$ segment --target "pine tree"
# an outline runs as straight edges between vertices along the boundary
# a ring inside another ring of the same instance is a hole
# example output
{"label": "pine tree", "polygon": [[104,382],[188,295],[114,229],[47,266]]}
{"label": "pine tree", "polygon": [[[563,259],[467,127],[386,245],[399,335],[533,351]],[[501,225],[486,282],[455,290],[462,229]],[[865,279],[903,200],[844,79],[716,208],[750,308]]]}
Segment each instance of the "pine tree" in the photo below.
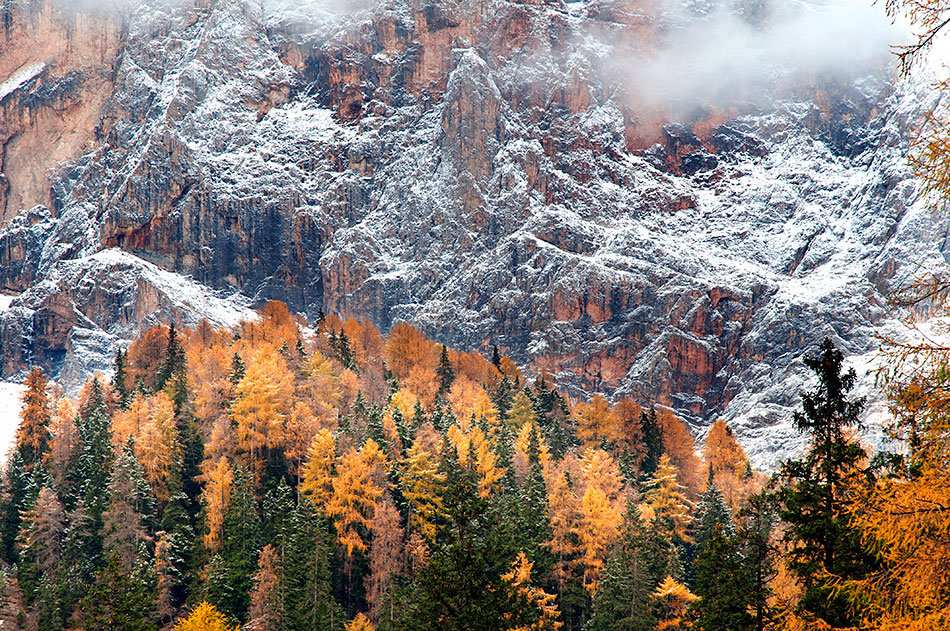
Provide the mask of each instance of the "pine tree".
{"label": "pine tree", "polygon": [[88,631],[100,631],[104,629],[113,629],[125,631],[152,631],[154,627],[152,612],[152,604],[145,585],[137,578],[124,571],[122,562],[117,553],[112,553],[108,558],[106,565],[97,575],[95,583],[80,605],[82,621],[82,628]]}
{"label": "pine tree", "polygon": [[107,492],[109,497],[108,503],[103,515],[103,545],[105,550],[118,556],[123,572],[130,572],[138,556],[139,550],[142,544],[151,541],[148,525],[148,521],[154,514],[154,503],[150,489],[147,484],[130,445],[126,445],[120,452],[115,463]]}
{"label": "pine tree", "polygon": [[167,343],[163,360],[155,377],[155,381],[154,390],[157,391],[165,388],[166,384],[176,373],[184,371],[186,366],[185,352],[178,338],[174,323],[169,326]]}
{"label": "pine tree", "polygon": [[695,562],[697,593],[702,598],[691,606],[690,616],[693,621],[693,627],[701,631],[751,631],[756,627],[750,600],[753,592],[740,544],[735,536],[728,534],[722,525],[717,525],[705,543]]}
{"label": "pine tree", "polygon": [[542,470],[537,428],[532,428],[529,444],[529,472],[519,495],[519,520],[517,529],[519,548],[527,554],[527,558],[532,562],[537,573],[544,575],[551,568],[552,558],[545,544],[552,538],[552,532],[549,514],[547,489]]}
{"label": "pine tree", "polygon": [[253,584],[253,577],[258,567],[257,559],[260,548],[260,524],[252,491],[250,475],[240,468],[235,473],[232,489],[223,520],[217,571],[209,579],[208,593],[210,602],[234,620],[245,621],[250,603],[250,594]]}
{"label": "pine tree", "polygon": [[0,528],[2,528],[2,556],[4,561],[11,564],[16,562],[17,558],[16,542],[21,528],[22,518],[22,512],[28,510],[32,499],[29,495],[31,482],[30,477],[25,470],[23,460],[18,450],[14,450],[8,458],[3,476],[3,500],[0,506]]}
{"label": "pine tree", "polygon": [[303,498],[291,516],[283,569],[283,596],[284,608],[282,616],[287,631],[311,631],[315,629],[338,631],[342,629],[345,619],[342,610],[333,598],[331,585],[332,571],[330,558],[331,538],[328,523],[318,516],[309,500]]}
{"label": "pine tree", "polygon": [[700,497],[696,512],[694,543],[697,557],[705,546],[717,532],[721,532],[726,539],[735,536],[735,529],[731,513],[721,492],[713,480],[711,471],[710,477],[706,491]]}
{"label": "pine tree", "polygon": [[666,574],[671,553],[669,542],[657,535],[657,530],[645,527],[638,506],[632,501],[628,503],[623,533],[606,564],[598,591],[594,598],[593,609],[586,631],[653,631],[658,623],[658,610],[651,596]]}
{"label": "pine tree", "polygon": [[86,509],[98,527],[101,522],[102,512],[108,499],[107,487],[111,477],[114,455],[112,441],[111,422],[98,378],[94,378],[86,403],[80,411],[77,421],[77,430],[79,443],[74,460],[66,471],[78,498],[67,498],[67,506],[75,503],[75,499],[82,499]]}
{"label": "pine tree", "polygon": [[47,382],[41,369],[35,367],[28,374],[24,382],[25,391],[22,397],[23,406],[20,413],[20,422],[16,436],[16,444],[26,473],[30,475],[35,467],[42,466],[45,457],[49,450],[51,414],[46,390]]}
{"label": "pine tree", "polygon": [[450,362],[445,344],[441,345],[440,359],[436,373],[439,379],[439,388],[438,393],[444,395],[448,393],[455,379],[455,371]]}
{"label": "pine tree", "polygon": [[661,431],[658,424],[655,410],[651,410],[640,414],[640,433],[644,446],[644,455],[641,465],[641,477],[648,480],[654,473],[659,465],[664,449]]}
{"label": "pine tree", "polygon": [[504,526],[489,509],[487,500],[479,496],[475,470],[460,464],[454,450],[450,448],[444,459],[443,469],[447,477],[445,503],[447,518],[438,535],[441,544],[433,549],[429,562],[419,573],[412,592],[408,597],[401,612],[402,616],[389,628],[398,629],[453,631],[495,631],[526,626],[537,620],[538,614],[512,580],[503,578],[508,572],[514,555],[505,544]]}
{"label": "pine tree", "polygon": [[873,556],[863,548],[860,533],[851,527],[848,507],[850,487],[862,476],[861,463],[867,457],[864,449],[849,437],[848,432],[857,427],[864,400],[847,398],[856,380],[854,370],[842,373],[843,356],[826,337],[821,345],[819,357],[806,357],[805,364],[818,375],[819,382],[815,390],[802,396],[802,411],[794,413],[794,421],[800,431],[812,433],[811,445],[803,459],[790,461],[783,466],[779,478],[784,485],[776,492],[782,507],[778,515],[788,524],[786,540],[793,545],[789,567],[798,577],[804,589],[798,608],[801,615],[817,618],[834,627],[852,627],[856,620],[847,600],[833,585],[835,578],[855,579],[873,569]]}
{"label": "pine tree", "polygon": [[127,358],[121,347],[116,352],[114,373],[112,381],[113,390],[116,396],[119,407],[123,408],[127,408],[130,395],[127,381],[128,379],[126,364]]}
{"label": "pine tree", "polygon": [[236,352],[232,355],[231,368],[228,378],[232,386],[235,387],[244,377],[246,373],[246,367],[240,355]]}

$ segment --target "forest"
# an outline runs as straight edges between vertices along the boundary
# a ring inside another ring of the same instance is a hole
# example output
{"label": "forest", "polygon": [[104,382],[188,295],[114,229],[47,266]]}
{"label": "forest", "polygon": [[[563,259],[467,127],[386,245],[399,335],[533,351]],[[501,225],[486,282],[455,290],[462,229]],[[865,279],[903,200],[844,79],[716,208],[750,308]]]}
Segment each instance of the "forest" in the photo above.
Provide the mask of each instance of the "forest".
{"label": "forest", "polygon": [[859,440],[861,401],[850,394],[856,375],[842,369],[843,356],[828,339],[804,360],[814,374],[814,389],[803,395],[794,423],[810,437],[808,450],[770,476],[755,471],[729,426],[717,420],[699,446],[685,424],[665,407],[621,400],[569,401],[543,372],[531,379],[496,348],[489,358],[440,346],[406,323],[396,324],[385,338],[370,324],[325,315],[312,327],[277,301],[261,307],[258,318],[227,331],[202,323],[194,329],[154,327],[116,356],[113,376],[91,378],[76,398],[68,397],[35,369],[28,374],[17,436],[4,465],[0,506],[0,621],[3,629],[222,630],[600,630],[950,629],[950,477],[943,370],[889,382],[894,422],[886,429],[907,447],[901,454],[872,454]]}

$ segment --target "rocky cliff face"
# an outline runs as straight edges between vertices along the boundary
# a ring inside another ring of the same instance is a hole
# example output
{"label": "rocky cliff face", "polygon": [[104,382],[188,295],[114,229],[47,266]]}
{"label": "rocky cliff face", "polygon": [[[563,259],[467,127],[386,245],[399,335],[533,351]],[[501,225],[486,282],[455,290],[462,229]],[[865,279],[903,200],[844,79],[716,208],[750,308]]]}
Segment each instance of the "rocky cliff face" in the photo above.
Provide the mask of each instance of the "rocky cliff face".
{"label": "rocky cliff face", "polygon": [[[313,317],[320,309],[371,320],[384,330],[400,319],[411,321],[437,339],[471,348],[500,347],[520,362],[549,370],[575,394],[607,391],[673,406],[700,427],[722,414],[765,464],[795,445],[788,412],[804,379],[799,356],[826,334],[853,353],[865,353],[904,260],[943,260],[948,226],[914,203],[915,187],[905,166],[906,129],[932,100],[927,77],[894,85],[883,68],[774,84],[770,99],[725,107],[647,103],[627,72],[629,64],[650,59],[676,24],[659,5],[631,0],[392,0],[348,8],[236,0],[147,0],[106,12],[95,8],[68,11],[51,2],[4,2],[0,55],[0,139],[4,141],[0,198],[0,289],[18,296],[0,315],[3,375],[9,377],[36,362],[70,380],[107,365],[114,344],[159,319],[235,321],[254,303],[276,298]],[[757,21],[767,5],[754,5]]]}

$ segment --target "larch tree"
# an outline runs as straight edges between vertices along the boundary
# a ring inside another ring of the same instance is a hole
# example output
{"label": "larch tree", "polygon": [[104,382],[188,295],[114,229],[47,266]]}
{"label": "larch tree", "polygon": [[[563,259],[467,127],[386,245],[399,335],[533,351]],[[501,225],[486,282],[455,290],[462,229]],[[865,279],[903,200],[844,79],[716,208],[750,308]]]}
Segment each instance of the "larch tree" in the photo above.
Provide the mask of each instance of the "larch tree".
{"label": "larch tree", "polygon": [[366,578],[366,597],[370,607],[370,619],[377,622],[382,618],[387,618],[391,622],[396,619],[395,607],[398,605],[390,594],[390,590],[396,580],[403,572],[405,564],[404,533],[401,524],[400,514],[390,498],[386,496],[377,506],[370,524],[372,539],[368,554],[369,572]]}
{"label": "larch tree", "polygon": [[16,435],[16,444],[23,462],[24,470],[30,474],[36,466],[42,466],[50,448],[50,428],[51,418],[50,405],[46,391],[47,382],[41,369],[35,368],[28,373],[24,382],[25,390],[22,396],[22,408],[20,412],[20,421]]}
{"label": "larch tree", "polygon": [[300,490],[302,495],[309,498],[320,511],[325,511],[327,503],[333,492],[332,482],[335,475],[338,460],[336,452],[336,442],[331,432],[326,429],[321,429],[314,438],[308,451],[307,460],[303,469]]}
{"label": "larch tree", "polygon": [[644,498],[645,502],[652,510],[657,520],[672,533],[678,542],[686,543],[691,541],[689,529],[693,521],[693,503],[689,500],[685,487],[678,481],[678,468],[673,465],[668,455],[664,454],[653,477],[647,485]]}

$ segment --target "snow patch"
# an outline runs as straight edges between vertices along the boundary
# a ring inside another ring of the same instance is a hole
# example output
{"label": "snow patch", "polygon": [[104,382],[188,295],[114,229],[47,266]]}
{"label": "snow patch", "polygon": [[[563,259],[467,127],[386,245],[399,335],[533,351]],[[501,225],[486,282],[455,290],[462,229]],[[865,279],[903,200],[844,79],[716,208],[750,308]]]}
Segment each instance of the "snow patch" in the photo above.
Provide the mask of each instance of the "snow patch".
{"label": "snow patch", "polygon": [[15,72],[5,81],[0,86],[0,102],[8,96],[33,79],[45,70],[46,66],[46,62],[39,62],[30,64],[23,66]]}
{"label": "snow patch", "polygon": [[0,382],[0,461],[5,461],[9,449],[13,446],[16,432],[19,424],[19,415],[21,408],[21,397],[26,388],[21,384],[10,382]]}

